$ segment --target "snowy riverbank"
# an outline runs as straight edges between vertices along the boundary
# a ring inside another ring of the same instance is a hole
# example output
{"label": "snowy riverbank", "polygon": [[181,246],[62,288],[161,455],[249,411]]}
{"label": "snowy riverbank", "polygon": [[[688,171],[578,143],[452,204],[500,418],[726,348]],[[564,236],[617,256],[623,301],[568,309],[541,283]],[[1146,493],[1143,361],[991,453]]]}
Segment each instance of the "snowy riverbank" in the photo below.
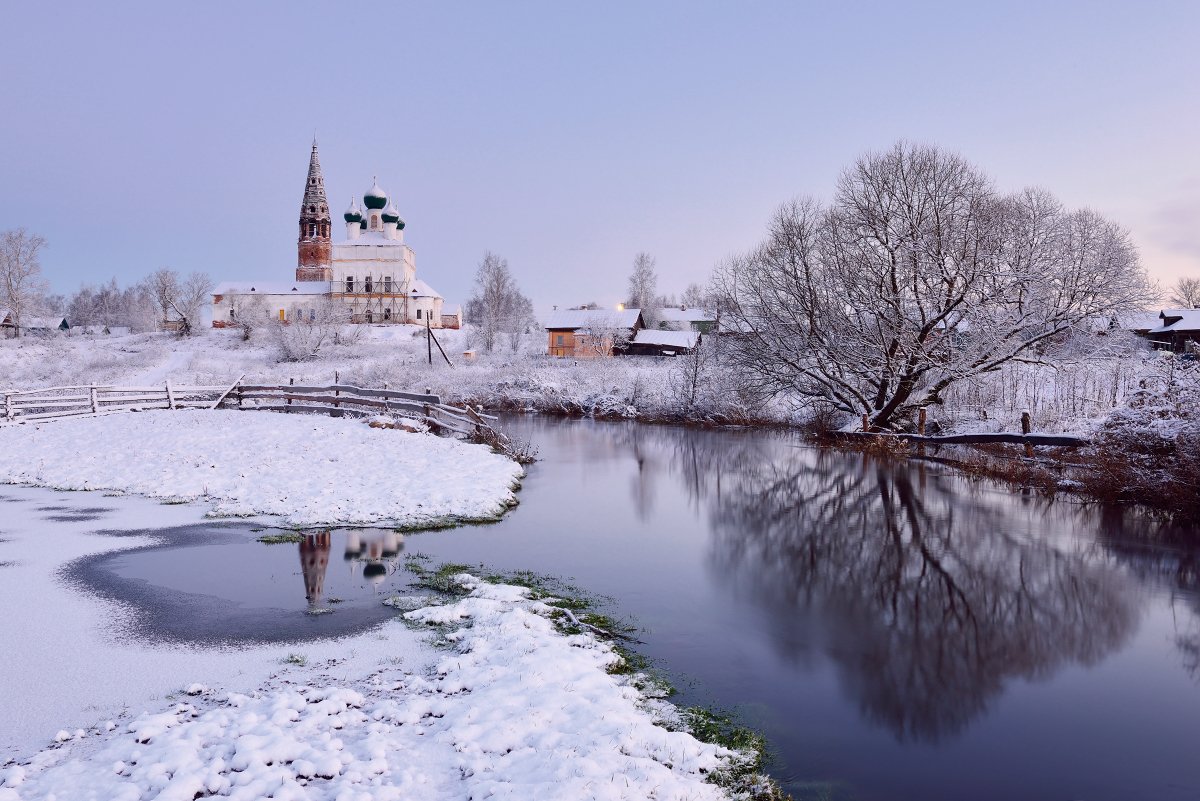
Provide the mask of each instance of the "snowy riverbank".
{"label": "snowy riverbank", "polygon": [[495,519],[515,502],[515,489],[523,473],[520,465],[479,445],[397,430],[370,428],[359,420],[258,412],[188,410],[144,412],[52,421],[44,424],[0,427],[0,482],[68,489],[134,493],[171,501],[200,500],[211,504],[215,516],[274,515],[293,527],[344,524],[412,526],[450,521]]}
{"label": "snowy riverbank", "polygon": [[[0,799],[188,799],[208,794],[247,799],[531,798],[718,799],[728,795],[709,780],[715,772],[736,769],[742,756],[681,731],[679,711],[638,689],[634,678],[609,672],[622,657],[591,634],[565,634],[551,618],[560,612],[522,587],[491,584],[460,574],[461,597],[421,596],[401,604],[394,619],[361,635],[306,643],[217,649],[124,640],[119,631],[123,609],[54,580],[62,562],[86,553],[144,545],[144,538],[96,536],[76,498],[37,489],[7,488],[0,597],[9,607],[27,610],[4,623],[6,641],[24,643],[0,655],[0,669],[21,691],[0,697],[0,715],[16,724],[2,743],[9,760],[0,769]],[[110,499],[103,527],[180,524],[200,516],[195,505],[163,506],[141,498]],[[51,549],[43,509],[66,517],[54,525]]]}

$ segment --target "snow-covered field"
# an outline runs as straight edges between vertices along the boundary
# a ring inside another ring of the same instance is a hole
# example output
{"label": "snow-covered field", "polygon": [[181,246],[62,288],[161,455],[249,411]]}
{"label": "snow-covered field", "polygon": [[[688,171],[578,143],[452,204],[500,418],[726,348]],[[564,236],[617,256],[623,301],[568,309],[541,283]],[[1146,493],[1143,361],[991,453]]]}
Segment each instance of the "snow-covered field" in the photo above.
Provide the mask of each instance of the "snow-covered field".
{"label": "snow-covered field", "polygon": [[423,434],[369,427],[360,420],[260,412],[193,410],[163,410],[0,427],[0,481],[65,489],[136,493],[162,499],[208,502],[217,516],[273,515],[294,526],[346,524],[414,526],[458,520],[495,519],[515,502],[515,489],[523,473],[519,465],[484,446]]}
{"label": "snow-covered field", "polygon": [[[146,544],[141,538],[114,539],[89,533],[90,521],[65,521],[48,537],[38,510],[86,497],[39,489],[6,487],[0,594],[5,607],[0,670],[6,681],[0,704],[9,761],[0,770],[0,799],[188,799],[213,795],[235,799],[561,798],[700,799],[727,797],[708,777],[735,764],[740,756],[676,730],[677,710],[637,689],[630,678],[607,672],[620,656],[590,634],[562,634],[550,618],[556,611],[521,588],[458,577],[470,594],[441,604],[431,597],[405,605],[421,607],[366,634],[330,641],[231,650],[190,648],[121,641],[118,624],[126,610],[66,587],[54,578],[60,564],[85,554]],[[186,524],[201,516],[195,505],[167,506],[134,497],[105,500],[117,509],[102,525],[109,528]],[[304,665],[284,659],[296,650],[304,653]]]}

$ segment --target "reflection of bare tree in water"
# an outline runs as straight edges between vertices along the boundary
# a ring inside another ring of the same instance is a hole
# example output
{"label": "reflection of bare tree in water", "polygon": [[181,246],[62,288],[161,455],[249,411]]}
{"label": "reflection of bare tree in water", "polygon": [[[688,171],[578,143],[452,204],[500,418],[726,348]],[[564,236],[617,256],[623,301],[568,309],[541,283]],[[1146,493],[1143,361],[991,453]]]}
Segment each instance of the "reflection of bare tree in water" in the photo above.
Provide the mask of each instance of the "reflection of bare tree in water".
{"label": "reflection of bare tree in water", "polygon": [[727,479],[720,503],[712,511],[714,569],[771,611],[780,649],[794,659],[808,658],[819,647],[839,666],[844,687],[859,700],[863,713],[905,739],[932,740],[955,735],[978,717],[1011,677],[1044,677],[1068,662],[1093,663],[1121,644],[1133,631],[1137,613],[1118,572],[1103,560],[1012,535],[1018,521],[1004,507],[962,494],[956,483],[914,481],[914,469],[861,461],[839,454],[790,449],[739,473],[734,486]]}

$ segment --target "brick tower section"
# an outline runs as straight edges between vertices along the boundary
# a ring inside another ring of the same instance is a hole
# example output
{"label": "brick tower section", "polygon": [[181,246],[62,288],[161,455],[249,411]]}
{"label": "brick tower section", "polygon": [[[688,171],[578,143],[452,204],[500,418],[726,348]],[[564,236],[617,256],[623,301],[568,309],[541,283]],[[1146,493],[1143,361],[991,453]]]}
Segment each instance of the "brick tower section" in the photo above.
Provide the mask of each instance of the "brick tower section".
{"label": "brick tower section", "polygon": [[317,144],[314,140],[299,220],[298,258],[296,281],[332,281],[331,233],[331,221],[318,154]]}

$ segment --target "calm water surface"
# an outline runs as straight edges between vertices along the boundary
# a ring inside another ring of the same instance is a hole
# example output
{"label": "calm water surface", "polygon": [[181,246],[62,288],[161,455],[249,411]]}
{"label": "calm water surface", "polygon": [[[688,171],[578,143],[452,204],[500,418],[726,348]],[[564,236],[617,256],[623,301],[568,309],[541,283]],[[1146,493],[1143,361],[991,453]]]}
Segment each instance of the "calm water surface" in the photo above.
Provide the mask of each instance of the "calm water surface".
{"label": "calm water surface", "polygon": [[516,417],[505,427],[539,446],[542,460],[531,468],[517,509],[499,524],[397,537],[380,532],[337,531],[314,535],[301,545],[261,545],[244,526],[170,533],[164,546],[101,557],[80,567],[84,579],[111,595],[147,600],[146,626],[160,637],[202,640],[319,637],[373,625],[384,614],[377,600],[404,587],[403,552],[508,570],[527,569],[567,578],[588,592],[612,596],[615,611],[642,626],[643,650],[679,685],[683,703],[717,704],[766,733],[776,754],[770,771],[799,799],[1198,799],[1200,786],[1200,532],[1169,529],[1137,515],[1066,502],[1051,503],[927,466],[883,464],[861,456],[814,450],[788,434],[694,430]]}

